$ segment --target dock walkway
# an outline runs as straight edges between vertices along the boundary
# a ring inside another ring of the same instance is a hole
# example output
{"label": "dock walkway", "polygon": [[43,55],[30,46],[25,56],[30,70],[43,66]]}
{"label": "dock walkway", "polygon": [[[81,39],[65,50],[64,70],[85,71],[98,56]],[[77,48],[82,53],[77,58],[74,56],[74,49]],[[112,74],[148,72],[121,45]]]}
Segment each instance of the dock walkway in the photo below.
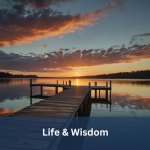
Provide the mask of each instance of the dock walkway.
{"label": "dock walkway", "polygon": [[39,102],[25,108],[11,115],[12,116],[26,116],[30,117],[35,116],[56,117],[70,117],[74,116],[78,109],[85,99],[88,94],[90,90],[90,88],[86,86],[70,86],[72,87],[67,87],[68,89],[61,92],[53,96],[47,98]]}
{"label": "dock walkway", "polygon": [[[58,80],[57,79],[57,84],[32,84],[32,78],[30,81],[30,97],[32,97],[32,87],[35,86],[40,86],[41,88],[41,97],[42,95],[42,87],[46,86],[51,87],[55,87],[56,89],[56,94],[41,101],[25,108],[11,115],[12,116],[20,116],[32,117],[36,116],[51,117],[72,117],[79,112],[82,111],[82,105],[84,102],[89,100],[89,95],[91,98],[91,90],[95,90],[95,98],[97,98],[97,91],[99,91],[99,99],[100,97],[100,90],[105,90],[106,92],[106,99],[108,99],[108,89],[110,92],[110,103],[111,101],[111,80],[110,83],[110,87],[108,87],[108,82],[106,82],[106,86],[97,86],[97,82],[95,82],[95,86],[91,86],[89,82],[89,86],[71,86],[71,81],[69,81],[69,85],[67,85],[67,81],[65,86],[63,80],[63,84],[58,84]],[[58,88],[61,87],[63,88],[63,91],[59,93],[58,92]]]}

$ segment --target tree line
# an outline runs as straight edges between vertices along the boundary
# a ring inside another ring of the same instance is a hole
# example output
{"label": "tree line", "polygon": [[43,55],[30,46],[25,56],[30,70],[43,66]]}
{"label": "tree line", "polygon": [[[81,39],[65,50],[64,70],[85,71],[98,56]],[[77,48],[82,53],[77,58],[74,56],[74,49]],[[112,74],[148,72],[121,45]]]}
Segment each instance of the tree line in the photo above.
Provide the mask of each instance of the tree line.
{"label": "tree line", "polygon": [[0,72],[0,78],[37,78],[37,76],[35,75],[28,75],[16,74],[14,75],[10,73],[6,72]]}
{"label": "tree line", "polygon": [[[71,78],[99,78],[104,79],[102,78],[107,79],[150,79],[150,70],[142,70],[140,71],[124,72],[120,72],[116,73],[106,74],[91,76],[87,76],[73,77]],[[0,72],[0,78],[38,78],[38,76],[34,75],[14,75],[10,73],[6,72]]]}
{"label": "tree line", "polygon": [[142,70],[140,71],[125,72],[112,73],[110,74],[105,74],[93,76],[83,76],[79,78],[98,78],[113,79],[150,79],[150,70]]}

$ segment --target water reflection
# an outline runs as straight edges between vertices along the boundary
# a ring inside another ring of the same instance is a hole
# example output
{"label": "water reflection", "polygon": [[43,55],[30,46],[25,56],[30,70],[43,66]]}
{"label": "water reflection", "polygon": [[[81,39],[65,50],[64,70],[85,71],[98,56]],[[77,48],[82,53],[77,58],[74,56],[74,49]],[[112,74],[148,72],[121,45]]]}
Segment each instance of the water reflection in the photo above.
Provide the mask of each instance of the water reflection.
{"label": "water reflection", "polygon": [[20,107],[18,108],[13,109],[5,108],[0,108],[0,116],[7,116],[15,112],[20,110],[22,108]]}
{"label": "water reflection", "polygon": [[[6,79],[7,78],[3,79],[1,77],[0,82],[0,86],[4,85],[17,84],[29,84],[29,80],[31,79],[20,79],[22,78],[18,79],[19,78],[9,79],[10,78]],[[36,80],[38,79],[33,79],[34,82],[38,81]]]}
{"label": "water reflection", "polygon": [[[68,79],[61,79],[53,78],[55,79],[47,78],[44,79],[40,78],[34,78],[32,79],[33,83],[39,83],[56,84],[58,79],[58,84],[63,84],[63,80],[65,84],[67,80],[68,81],[70,80],[72,81],[72,85],[84,85],[88,86],[88,83],[90,82],[92,83],[93,81],[93,86],[95,81],[97,81],[99,85],[100,83],[102,86],[103,82],[105,85],[106,81],[110,81],[110,79],[70,79],[72,78]],[[138,85],[150,86],[150,79],[111,79],[112,81],[112,83],[119,84],[119,85],[124,84],[135,85],[139,86]],[[17,84],[28,84],[30,83],[30,79],[28,78],[7,78],[9,79],[5,78],[5,79],[0,78],[0,85]]]}
{"label": "water reflection", "polygon": [[12,84],[12,79],[0,79],[0,85],[5,85]]}
{"label": "water reflection", "polygon": [[[135,95],[128,93],[117,93],[117,92],[112,94],[112,105],[101,101],[102,102],[98,102],[98,100],[92,102],[92,108],[90,117],[91,116],[95,116],[100,117],[105,116],[114,116],[118,117],[127,116],[135,116],[133,117],[141,116],[139,117],[144,116],[146,117],[150,116],[150,97],[144,97],[140,95]],[[108,111],[111,110],[111,112]]]}
{"label": "water reflection", "polygon": [[[112,92],[111,97],[112,101],[112,105],[111,105],[105,101],[104,102],[105,92],[102,91],[100,96],[102,100],[95,99],[91,99],[91,102],[87,105],[83,107],[83,110],[87,110],[85,111],[85,115],[83,112],[83,116],[150,116],[150,91],[149,93],[150,80],[112,80]],[[3,114],[13,112],[23,108],[41,100],[42,99],[37,99],[33,98],[31,104],[30,97],[29,79],[0,79],[0,114]],[[72,80],[72,85],[87,85],[88,87],[88,83],[91,82],[91,86],[96,81],[98,85],[105,85],[108,80],[92,79],[59,79],[58,82],[60,84],[68,80]],[[50,96],[55,94],[55,88],[51,87],[44,87],[43,90],[43,95],[46,96]],[[56,84],[57,79],[35,79],[34,78],[33,83],[49,83]],[[34,87],[33,90],[33,95],[39,95],[40,93],[40,87]],[[58,91],[62,91],[62,88],[59,88]],[[111,107],[111,111],[110,113],[110,109]],[[94,98],[93,95],[92,98]]]}
{"label": "water reflection", "polygon": [[113,83],[126,84],[130,84],[134,86],[135,85],[141,85],[150,86],[150,80],[148,79],[149,80],[143,79],[144,80],[136,79],[132,79],[128,80],[130,79],[126,79],[122,80],[121,79],[117,80],[113,80]]}
{"label": "water reflection", "polygon": [[135,95],[127,93],[113,93],[112,99],[113,97],[113,102],[114,104],[118,104],[119,105],[123,108],[126,106],[127,106],[131,109],[150,109],[150,97],[144,97],[141,95]]}

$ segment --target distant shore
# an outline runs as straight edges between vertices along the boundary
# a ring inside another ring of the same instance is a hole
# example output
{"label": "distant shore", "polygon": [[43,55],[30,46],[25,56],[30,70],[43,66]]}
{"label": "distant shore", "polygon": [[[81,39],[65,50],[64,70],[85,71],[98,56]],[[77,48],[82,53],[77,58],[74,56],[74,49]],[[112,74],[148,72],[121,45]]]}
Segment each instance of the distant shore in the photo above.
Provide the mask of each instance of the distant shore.
{"label": "distant shore", "polygon": [[66,78],[75,79],[150,79],[150,70],[140,70],[142,71],[123,72],[115,73],[107,74],[97,75],[87,76],[83,76],[67,77],[39,77],[35,75],[14,75],[7,72],[8,73],[4,72],[0,72],[0,78],[55,78],[60,79],[64,78],[68,79]]}

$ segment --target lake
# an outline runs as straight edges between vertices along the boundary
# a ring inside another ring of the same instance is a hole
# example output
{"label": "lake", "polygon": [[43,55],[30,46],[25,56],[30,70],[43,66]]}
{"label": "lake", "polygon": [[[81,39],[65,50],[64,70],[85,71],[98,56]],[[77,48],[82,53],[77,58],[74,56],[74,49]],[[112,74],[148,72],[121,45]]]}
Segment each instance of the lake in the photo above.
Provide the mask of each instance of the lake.
{"label": "lake", "polygon": [[[89,115],[93,117],[149,117],[150,115],[150,80],[148,79],[111,79],[112,83],[111,99],[112,103],[111,105],[102,103],[101,101],[93,102],[90,104],[91,109],[90,110]],[[0,79],[0,116],[5,116],[12,113],[17,111],[30,105],[30,86],[29,88],[30,79]],[[84,85],[88,86],[90,82],[93,87],[96,81],[98,86],[106,86],[106,82],[110,83],[108,82],[111,80],[102,79],[43,79],[37,78],[39,79],[33,79],[32,81],[33,83],[37,83],[56,84],[58,80],[58,84],[62,84],[64,80],[64,82],[71,80],[72,85],[78,85],[76,86]],[[51,87],[43,87],[43,95],[51,96],[55,94],[55,88]],[[33,87],[33,95],[36,95],[40,94],[40,87]],[[32,98],[32,104],[37,102],[43,99],[40,99]],[[101,98],[105,98],[105,91],[101,91],[100,96]],[[91,92],[91,97],[94,98],[94,91]],[[62,91],[62,88],[58,88],[58,92]]]}

